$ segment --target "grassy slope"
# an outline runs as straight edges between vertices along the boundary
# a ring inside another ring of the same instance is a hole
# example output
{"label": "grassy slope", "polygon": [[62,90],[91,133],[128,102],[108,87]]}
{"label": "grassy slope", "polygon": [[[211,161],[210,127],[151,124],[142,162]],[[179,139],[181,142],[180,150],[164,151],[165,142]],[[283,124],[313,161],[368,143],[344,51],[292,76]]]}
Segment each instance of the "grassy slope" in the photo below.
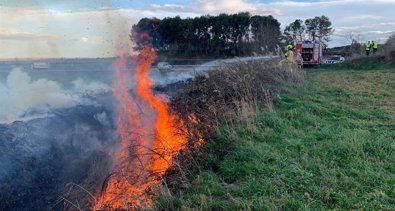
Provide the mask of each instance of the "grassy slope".
{"label": "grassy slope", "polygon": [[[224,127],[224,136],[210,146],[207,153],[211,163],[217,162],[219,168],[202,170],[189,188],[171,205],[161,200],[160,208],[180,208],[237,210],[235,209],[270,210],[275,209],[294,210],[341,209],[372,209],[395,210],[395,68],[383,70],[363,71],[307,70],[307,88],[301,96],[281,96],[281,100],[275,104],[273,112],[263,112],[257,117],[255,132],[246,129],[228,130]],[[224,147],[229,139],[234,140],[232,149],[222,160],[217,159],[218,150]]]}

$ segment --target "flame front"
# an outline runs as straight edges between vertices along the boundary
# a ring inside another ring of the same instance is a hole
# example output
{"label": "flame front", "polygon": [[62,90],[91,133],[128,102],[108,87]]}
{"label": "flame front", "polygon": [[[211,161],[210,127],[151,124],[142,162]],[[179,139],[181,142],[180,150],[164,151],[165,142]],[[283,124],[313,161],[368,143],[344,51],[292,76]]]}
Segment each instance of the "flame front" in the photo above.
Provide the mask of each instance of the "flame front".
{"label": "flame front", "polygon": [[[108,179],[98,200],[95,204],[94,210],[129,210],[139,208],[152,206],[152,199],[149,194],[151,187],[159,184],[159,179],[172,164],[174,156],[185,147],[188,139],[186,133],[180,133],[183,123],[176,115],[169,113],[169,108],[164,97],[154,94],[152,89],[154,82],[149,76],[150,68],[156,58],[156,51],[152,49],[150,45],[146,44],[141,49],[137,57],[138,65],[134,77],[132,81],[128,81],[132,73],[128,66],[128,61],[126,56],[120,58],[116,65],[116,81],[113,93],[119,103],[118,117],[117,121],[120,140],[120,148],[116,158],[116,164],[112,174]],[[137,93],[131,94],[128,87],[128,82],[132,83],[137,82],[136,89]],[[151,112],[154,116],[151,122],[152,117]]]}
{"label": "flame front", "polygon": [[139,81],[137,88],[137,94],[141,97],[153,108],[157,111],[157,118],[155,124],[156,136],[153,147],[154,152],[153,158],[154,162],[153,167],[153,171],[160,174],[167,170],[172,163],[172,158],[185,146],[187,138],[182,134],[180,134],[180,128],[182,128],[182,123],[177,116],[169,113],[168,105],[167,104],[162,96],[157,96],[153,94],[152,87],[154,84],[153,80],[149,78],[148,74],[150,70],[150,66],[145,61],[153,61],[155,57],[155,52],[148,46],[144,46],[141,51],[142,55],[147,55],[139,58],[139,62],[141,65],[137,69],[137,77]]}

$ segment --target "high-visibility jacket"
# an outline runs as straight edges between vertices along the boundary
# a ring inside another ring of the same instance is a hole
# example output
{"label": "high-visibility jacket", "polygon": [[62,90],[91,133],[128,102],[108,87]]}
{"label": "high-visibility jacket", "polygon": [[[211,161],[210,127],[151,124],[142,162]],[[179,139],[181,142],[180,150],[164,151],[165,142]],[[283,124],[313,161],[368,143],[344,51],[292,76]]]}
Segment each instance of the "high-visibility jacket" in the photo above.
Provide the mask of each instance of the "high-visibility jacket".
{"label": "high-visibility jacket", "polygon": [[366,50],[370,50],[371,46],[370,42],[367,42],[365,46],[366,46]]}
{"label": "high-visibility jacket", "polygon": [[373,48],[376,49],[378,49],[378,42],[376,40],[373,44]]}
{"label": "high-visibility jacket", "polygon": [[285,53],[285,58],[290,61],[294,61],[293,55],[294,57],[293,51],[289,50]]}

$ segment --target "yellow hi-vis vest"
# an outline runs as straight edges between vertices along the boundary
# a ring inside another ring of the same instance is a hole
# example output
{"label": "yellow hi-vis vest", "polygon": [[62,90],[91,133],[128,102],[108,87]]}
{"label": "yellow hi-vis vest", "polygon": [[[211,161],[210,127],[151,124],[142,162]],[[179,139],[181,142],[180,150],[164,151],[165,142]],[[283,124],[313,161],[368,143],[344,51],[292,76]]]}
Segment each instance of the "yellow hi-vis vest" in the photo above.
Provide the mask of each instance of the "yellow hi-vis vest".
{"label": "yellow hi-vis vest", "polygon": [[289,50],[285,53],[285,58],[290,61],[294,61],[294,57],[293,59],[294,56],[293,51]]}
{"label": "yellow hi-vis vest", "polygon": [[376,49],[378,49],[378,42],[376,40],[373,44],[373,48]]}
{"label": "yellow hi-vis vest", "polygon": [[366,45],[366,50],[370,50],[371,46],[370,42],[367,42]]}

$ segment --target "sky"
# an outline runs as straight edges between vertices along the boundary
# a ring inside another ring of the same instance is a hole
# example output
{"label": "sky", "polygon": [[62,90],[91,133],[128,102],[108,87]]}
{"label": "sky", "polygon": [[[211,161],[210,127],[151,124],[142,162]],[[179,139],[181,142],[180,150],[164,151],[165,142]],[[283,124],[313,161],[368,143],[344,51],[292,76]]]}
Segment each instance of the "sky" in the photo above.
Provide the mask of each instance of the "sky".
{"label": "sky", "polygon": [[332,47],[345,45],[350,43],[350,36],[362,41],[369,40],[378,40],[382,42],[395,33],[395,0],[265,0],[128,0],[0,0],[0,59],[29,58],[52,58],[57,57],[70,58],[93,57],[111,57],[130,50],[130,44],[128,37],[131,26],[143,17],[155,17],[160,18],[177,16],[192,17],[209,14],[214,15],[221,13],[234,13],[247,11],[254,15],[271,15],[280,21],[282,29],[296,19],[305,19],[323,15],[329,17],[335,30],[328,45]]}

